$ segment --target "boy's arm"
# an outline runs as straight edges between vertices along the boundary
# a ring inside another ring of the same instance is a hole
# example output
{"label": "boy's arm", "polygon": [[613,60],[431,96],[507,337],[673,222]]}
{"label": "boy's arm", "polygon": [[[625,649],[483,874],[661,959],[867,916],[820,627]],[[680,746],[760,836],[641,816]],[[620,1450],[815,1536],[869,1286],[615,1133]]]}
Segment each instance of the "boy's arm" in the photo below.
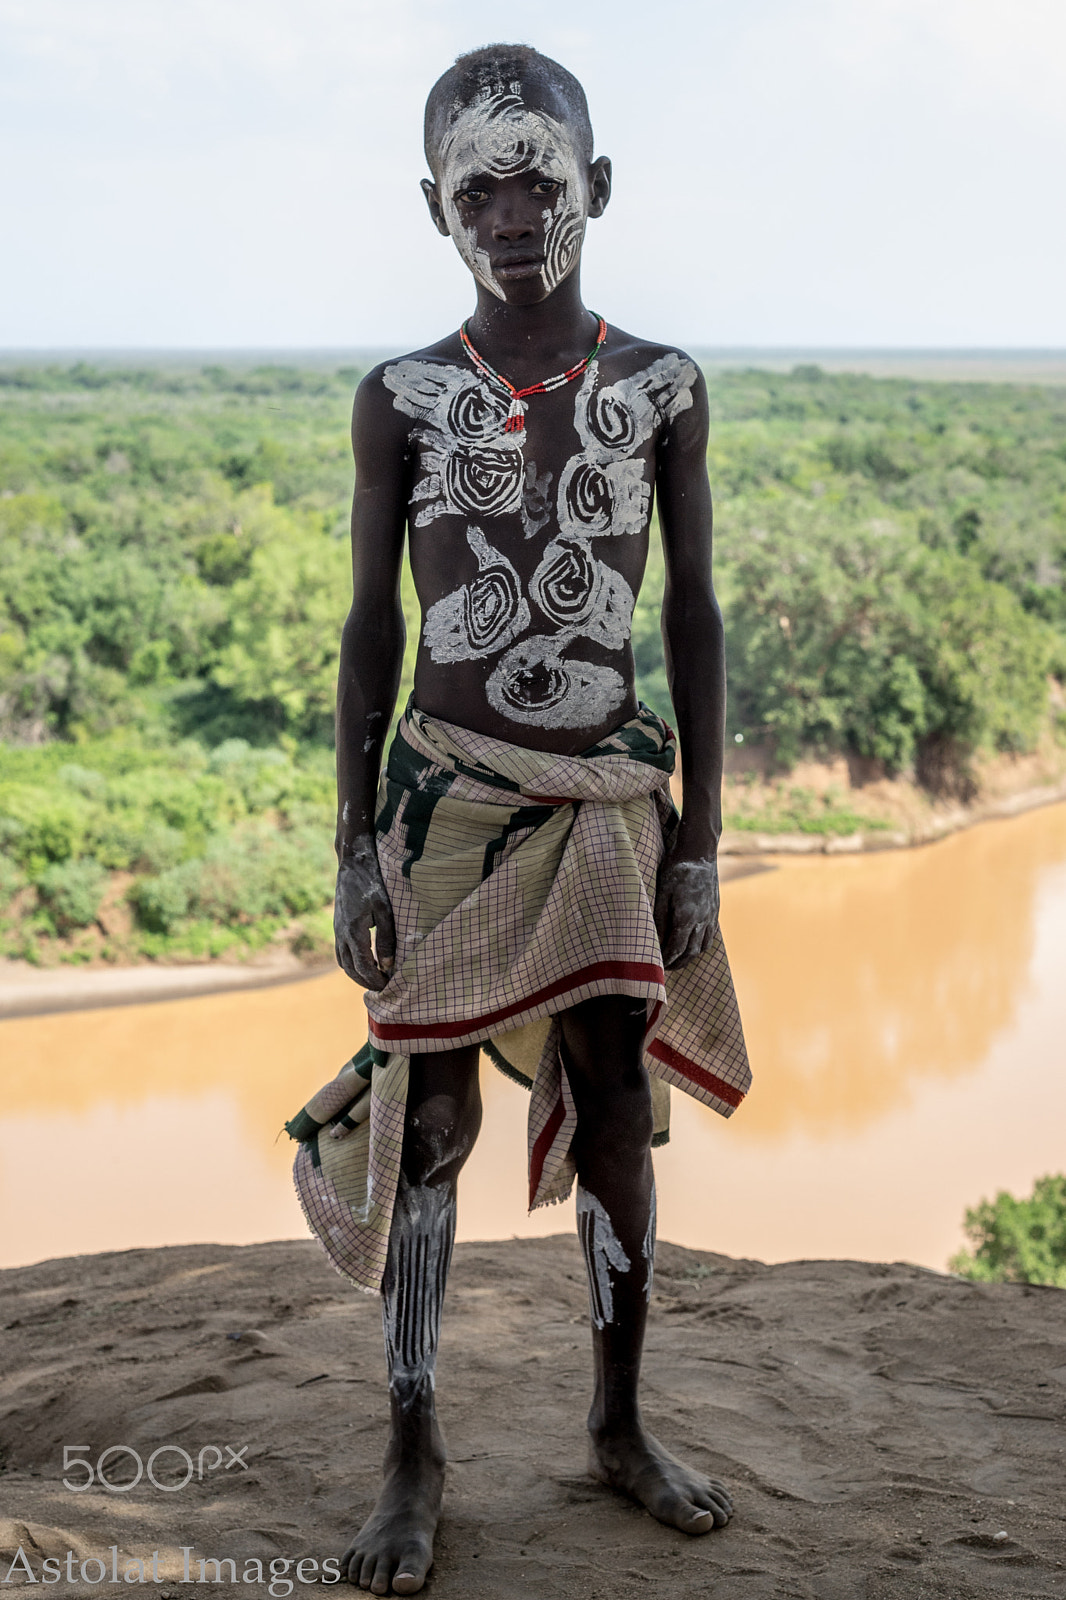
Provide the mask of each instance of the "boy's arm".
{"label": "boy's arm", "polygon": [[682,761],[683,803],[681,823],[671,849],[660,871],[655,916],[666,968],[680,966],[708,948],[717,928],[719,904],[717,852],[721,829],[721,789],[725,728],[725,659],[723,623],[712,581],[712,503],[707,473],[708,409],[705,381],[699,374],[692,390],[693,406],[679,414],[661,439],[657,456],[656,484],[666,572],[662,625],[667,675],[677,725]]}
{"label": "boy's arm", "polygon": [[[389,980],[395,961],[395,932],[392,910],[379,868],[374,829],[375,801],[383,749],[396,699],[404,654],[405,626],[399,596],[408,496],[408,431],[378,373],[372,373],[359,385],[353,410],[352,439],[356,476],[352,513],[353,602],[342,632],[336,714],[338,813],[336,841],[338,868],[334,918],[337,961],[350,978],[367,988],[382,989]],[[375,927],[375,950],[371,946],[370,927]]]}

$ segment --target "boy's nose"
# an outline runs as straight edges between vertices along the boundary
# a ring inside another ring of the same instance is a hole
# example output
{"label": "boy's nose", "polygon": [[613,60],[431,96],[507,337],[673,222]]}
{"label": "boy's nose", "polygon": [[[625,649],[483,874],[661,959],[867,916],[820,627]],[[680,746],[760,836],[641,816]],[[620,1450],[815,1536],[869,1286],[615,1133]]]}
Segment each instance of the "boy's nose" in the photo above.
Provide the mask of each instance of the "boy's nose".
{"label": "boy's nose", "polygon": [[505,207],[500,209],[493,223],[493,238],[500,242],[517,242],[531,237],[535,231],[531,219],[518,208]]}

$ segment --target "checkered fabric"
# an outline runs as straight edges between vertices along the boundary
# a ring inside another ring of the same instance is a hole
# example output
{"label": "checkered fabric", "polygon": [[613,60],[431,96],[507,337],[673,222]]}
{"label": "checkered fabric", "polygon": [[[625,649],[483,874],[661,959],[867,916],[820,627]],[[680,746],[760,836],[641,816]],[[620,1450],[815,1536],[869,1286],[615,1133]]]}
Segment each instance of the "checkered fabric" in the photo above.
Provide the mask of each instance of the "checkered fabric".
{"label": "checkered fabric", "polygon": [[606,740],[575,758],[514,746],[427,716],[410,706],[397,731],[379,792],[378,855],[397,923],[397,970],[384,990],[366,992],[370,1045],[286,1127],[303,1144],[296,1164],[296,1183],[308,1220],[337,1267],[362,1287],[377,1290],[383,1272],[401,1151],[409,1056],[463,1045],[482,1044],[499,1067],[532,1090],[528,1128],[530,1208],[566,1198],[576,1174],[570,1148],[577,1119],[559,1054],[559,1013],[589,997],[621,993],[647,1002],[645,1062],[652,1079],[657,1143],[668,1135],[668,1085],[674,1084],[728,1117],[746,1094],[750,1073],[730,971],[720,933],[707,953],[674,972],[664,973],[653,917],[657,869],[678,820],[668,789],[676,751],[669,727],[645,707]]}

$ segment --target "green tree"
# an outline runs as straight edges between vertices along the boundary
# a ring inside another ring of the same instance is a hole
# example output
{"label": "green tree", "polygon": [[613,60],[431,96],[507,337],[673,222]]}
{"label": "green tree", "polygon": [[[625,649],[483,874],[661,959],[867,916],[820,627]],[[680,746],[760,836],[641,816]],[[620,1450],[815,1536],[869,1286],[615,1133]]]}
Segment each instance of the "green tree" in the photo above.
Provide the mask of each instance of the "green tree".
{"label": "green tree", "polygon": [[1037,1283],[1066,1288],[1066,1175],[1050,1175],[1037,1179],[1031,1197],[1020,1200],[1001,1190],[993,1201],[982,1200],[977,1207],[966,1210],[964,1228],[973,1249],[960,1251],[949,1263],[949,1271],[976,1281]]}
{"label": "green tree", "polygon": [[350,599],[350,556],[345,545],[313,528],[293,522],[286,535],[261,544],[252,557],[249,575],[231,586],[230,637],[211,671],[215,681],[249,701],[265,703],[279,724],[303,735],[328,736],[334,709],[339,634]]}
{"label": "green tree", "polygon": [[106,871],[93,858],[53,864],[42,871],[36,881],[39,899],[56,932],[64,935],[72,930],[89,926],[96,918],[107,881]]}
{"label": "green tree", "polygon": [[953,761],[964,763],[980,746],[1024,749],[1035,737],[1045,706],[1052,634],[1006,587],[986,581],[974,565],[954,552],[929,550],[907,525],[883,518],[843,525],[817,506],[786,503],[768,509],[767,521],[729,539],[723,564],[733,724],[748,735],[770,731],[782,765],[791,765],[804,745],[851,750],[883,760],[891,771],[913,766],[927,749],[951,750]]}

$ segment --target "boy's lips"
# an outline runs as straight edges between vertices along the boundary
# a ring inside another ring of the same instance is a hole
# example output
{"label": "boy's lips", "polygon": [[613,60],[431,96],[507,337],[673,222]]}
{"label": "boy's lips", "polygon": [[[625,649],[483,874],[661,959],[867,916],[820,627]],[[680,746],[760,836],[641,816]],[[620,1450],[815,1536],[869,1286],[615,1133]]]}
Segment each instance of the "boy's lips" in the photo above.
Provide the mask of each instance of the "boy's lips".
{"label": "boy's lips", "polygon": [[544,257],[531,254],[506,257],[493,264],[493,273],[498,277],[506,279],[517,279],[539,275],[543,264]]}

